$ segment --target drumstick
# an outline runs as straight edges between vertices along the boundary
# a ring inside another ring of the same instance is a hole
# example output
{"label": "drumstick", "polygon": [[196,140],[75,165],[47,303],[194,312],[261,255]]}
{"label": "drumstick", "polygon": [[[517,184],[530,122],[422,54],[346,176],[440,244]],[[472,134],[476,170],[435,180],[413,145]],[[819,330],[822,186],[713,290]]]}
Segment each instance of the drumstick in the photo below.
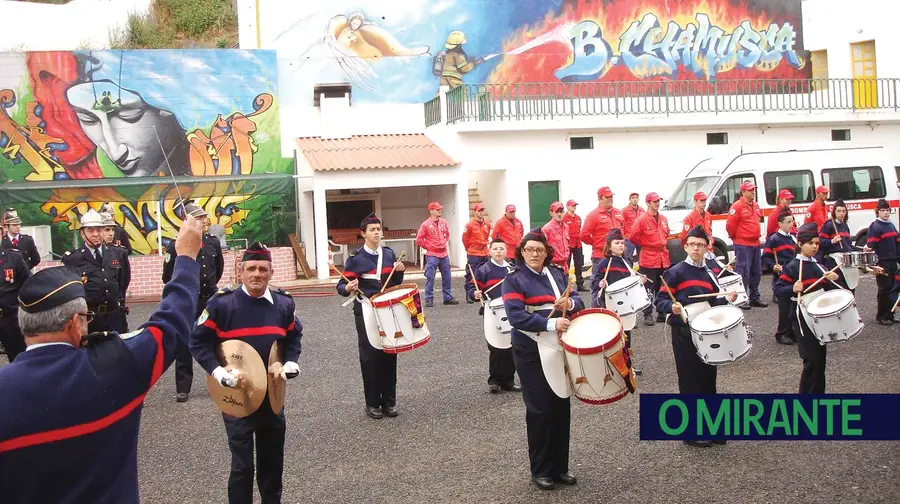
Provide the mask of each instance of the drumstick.
{"label": "drumstick", "polygon": [[734,291],[730,292],[726,291],[722,291],[717,293],[712,293],[692,295],[688,296],[690,299],[707,298],[712,298],[717,297],[726,296],[732,293],[739,294],[744,294],[746,291]]}
{"label": "drumstick", "polygon": [[[804,294],[824,280],[828,274],[834,272],[841,267],[839,265],[834,267],[834,268],[827,272],[801,293]],[[804,261],[801,261],[801,265],[802,263]]]}
{"label": "drumstick", "polygon": [[483,291],[483,294],[485,294],[489,292],[504,282],[507,277],[502,278],[499,282]]}
{"label": "drumstick", "polygon": [[[567,298],[569,297],[570,290],[571,288],[571,284],[568,284],[566,290],[563,294],[557,301],[560,299]],[[549,319],[552,318],[552,317],[556,310],[555,306],[551,311],[547,318]]]}
{"label": "drumstick", "polygon": [[[662,275],[659,276],[660,280],[665,288],[673,304],[678,303],[671,291],[667,283]],[[683,321],[687,322],[687,317],[686,312],[682,306],[682,312],[680,316],[683,320]]]}
{"label": "drumstick", "polygon": [[898,295],[898,299],[895,302],[892,308],[891,312],[894,313],[896,310],[898,306],[898,303],[900,303],[900,295]]}
{"label": "drumstick", "polygon": [[[608,259],[608,263],[602,280],[606,282],[611,265],[613,257],[614,256],[610,256]],[[605,286],[599,290],[597,295],[599,301],[599,296],[601,295],[605,288]],[[623,261],[624,263],[624,258]],[[626,265],[627,267],[627,262]]]}
{"label": "drumstick", "polygon": [[[736,256],[734,260],[733,258],[728,264],[726,264],[717,276],[717,279],[721,277],[724,272],[729,271],[725,268],[733,263],[736,258]],[[777,258],[776,261],[777,263]]]}
{"label": "drumstick", "polygon": [[[395,266],[392,266],[392,267],[391,271],[380,292],[383,293],[389,284],[390,281],[395,271]],[[403,252],[402,250],[400,255],[397,259],[397,261],[401,261],[405,256],[405,249]]]}

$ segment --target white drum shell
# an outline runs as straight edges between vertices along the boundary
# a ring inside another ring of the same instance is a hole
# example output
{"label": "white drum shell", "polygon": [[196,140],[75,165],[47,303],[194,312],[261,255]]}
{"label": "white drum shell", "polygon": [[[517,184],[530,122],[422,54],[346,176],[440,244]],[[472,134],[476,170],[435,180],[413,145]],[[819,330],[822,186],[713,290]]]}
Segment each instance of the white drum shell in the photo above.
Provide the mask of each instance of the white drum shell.
{"label": "white drum shell", "polygon": [[830,291],[820,291],[819,295],[808,298],[804,297],[804,302],[801,306],[801,312],[808,326],[822,345],[835,342],[849,341],[861,333],[865,325],[859,315],[856,301],[852,293],[846,290],[832,290]]}
{"label": "white drum shell", "polygon": [[375,310],[370,303],[362,300],[361,305],[363,318],[369,343],[376,349],[383,350],[382,341],[378,327]]}
{"label": "white drum shell", "polygon": [[541,361],[542,369],[546,380],[551,389],[559,398],[569,398],[572,394],[571,384],[565,369],[566,362],[565,357],[565,352],[559,344],[558,338],[555,332],[542,332],[537,334],[537,344]]}
{"label": "white drum shell", "polygon": [[693,342],[701,359],[705,363],[712,365],[720,365],[734,362],[747,356],[752,348],[751,333],[740,309],[734,306],[716,306],[702,312],[692,318],[690,325]]}
{"label": "white drum shell", "polygon": [[508,320],[502,298],[498,298],[491,301],[485,305],[484,314],[484,332],[486,341],[494,348],[503,349],[511,348],[511,325]]}
{"label": "white drum shell", "polygon": [[[374,307],[374,311],[385,335],[382,339],[382,349],[387,353],[398,353],[412,350],[426,344],[430,339],[430,332],[426,323],[420,328],[413,328],[409,310],[401,302],[384,307]],[[418,291],[410,290],[409,292],[397,297],[404,297]],[[394,337],[398,332],[403,334],[398,337]]]}
{"label": "white drum shell", "polygon": [[624,315],[634,314],[650,306],[651,301],[647,290],[640,280],[640,276],[632,276],[617,281],[607,286],[604,292],[606,307],[621,316]]}
{"label": "white drum shell", "polygon": [[[573,394],[581,401],[591,404],[604,404],[615,401],[627,395],[628,391],[624,378],[617,372],[608,366],[606,359],[622,350],[625,344],[620,331],[620,323],[611,316],[603,314],[588,314],[575,318],[566,333],[563,333],[562,338],[568,346],[578,348],[594,348],[608,343],[615,338],[619,340],[611,347],[597,353],[589,354],[579,354],[563,349],[568,369]],[[578,377],[584,377],[586,381],[576,385]]]}
{"label": "white drum shell", "polygon": [[725,292],[740,292],[734,302],[730,302],[731,305],[740,307],[749,304],[749,299],[744,287],[742,277],[736,274],[717,279],[720,286]]}

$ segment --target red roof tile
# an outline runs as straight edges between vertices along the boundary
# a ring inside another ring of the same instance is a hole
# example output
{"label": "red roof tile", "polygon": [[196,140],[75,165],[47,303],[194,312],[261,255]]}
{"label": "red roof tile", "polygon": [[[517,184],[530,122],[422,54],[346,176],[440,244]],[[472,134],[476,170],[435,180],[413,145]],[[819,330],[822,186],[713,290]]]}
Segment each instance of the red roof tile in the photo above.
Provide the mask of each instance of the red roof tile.
{"label": "red roof tile", "polygon": [[298,146],[314,171],[362,169],[436,167],[457,166],[457,162],[450,157],[424,134],[394,134],[392,135],[361,135],[348,138],[326,139],[319,137],[302,137],[297,139]]}

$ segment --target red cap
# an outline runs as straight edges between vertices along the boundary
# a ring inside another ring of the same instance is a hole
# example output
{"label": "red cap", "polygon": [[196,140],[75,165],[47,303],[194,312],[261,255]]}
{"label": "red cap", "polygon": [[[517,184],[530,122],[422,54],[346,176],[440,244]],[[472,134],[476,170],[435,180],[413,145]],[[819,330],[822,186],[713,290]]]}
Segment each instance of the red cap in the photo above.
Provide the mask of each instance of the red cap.
{"label": "red cap", "polygon": [[571,199],[566,202],[566,206],[576,206],[578,205],[576,201],[572,199]]}
{"label": "red cap", "polygon": [[474,211],[485,210],[485,206],[481,203],[476,203],[474,206]]}
{"label": "red cap", "polygon": [[604,186],[599,189],[597,195],[598,193],[598,197],[610,197],[614,196],[612,191],[608,186]]}
{"label": "red cap", "polygon": [[632,196],[639,196],[639,193],[635,192],[633,192],[629,194],[629,199]]}
{"label": "red cap", "polygon": [[435,210],[440,210],[444,207],[438,202],[434,201],[435,202],[431,202],[428,206],[428,211]]}
{"label": "red cap", "polygon": [[741,184],[740,189],[742,191],[751,191],[756,189],[756,187],[754,183],[750,181],[746,181]]}
{"label": "red cap", "polygon": [[554,201],[550,206],[550,210],[551,212],[560,211],[564,209],[562,203],[558,201]]}
{"label": "red cap", "polygon": [[651,202],[656,201],[661,199],[659,195],[655,192],[651,192],[647,194],[645,198],[646,202]]}
{"label": "red cap", "polygon": [[699,191],[694,194],[693,199],[693,200],[697,201],[701,201],[706,200],[708,199],[706,194],[702,191]]}
{"label": "red cap", "polygon": [[792,200],[794,199],[794,195],[787,189],[782,189],[778,194],[778,199],[787,199]]}
{"label": "red cap", "polygon": [[516,212],[516,208],[515,205],[510,204],[505,207],[505,212]]}
{"label": "red cap", "polygon": [[831,191],[826,187],[827,186],[821,185],[816,188],[816,192],[817,194],[821,193],[823,194],[827,194]]}

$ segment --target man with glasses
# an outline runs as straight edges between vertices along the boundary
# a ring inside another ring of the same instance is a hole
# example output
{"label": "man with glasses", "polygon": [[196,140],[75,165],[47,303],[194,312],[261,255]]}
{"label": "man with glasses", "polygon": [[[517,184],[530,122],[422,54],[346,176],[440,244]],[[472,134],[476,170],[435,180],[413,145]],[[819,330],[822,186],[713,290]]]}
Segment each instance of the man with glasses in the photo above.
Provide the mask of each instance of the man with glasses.
{"label": "man with glasses", "polygon": [[[21,253],[15,250],[7,248],[5,240],[0,243],[0,272],[2,272],[2,279],[0,279],[0,342],[3,346],[9,362],[13,362],[19,354],[25,350],[25,342],[18,323],[18,305],[17,296],[24,282],[31,277],[31,272]],[[0,226],[0,232],[5,239],[6,230]]]}
{"label": "man with glasses", "polygon": [[18,295],[19,321],[28,348],[13,363],[0,369],[0,441],[0,490],[4,504],[67,502],[139,502],[137,450],[142,407],[145,396],[174,360],[177,340],[189,336],[199,283],[199,267],[193,259],[200,247],[200,225],[192,221],[183,225],[178,237],[179,256],[171,282],[165,286],[159,308],[139,330],[125,334],[87,333],[91,317],[81,276],[69,267],[53,267],[38,272],[22,285]]}
{"label": "man with glasses", "polygon": [[125,296],[121,291],[122,279],[125,267],[118,254],[103,243],[103,235],[104,223],[101,215],[95,209],[91,209],[82,216],[80,233],[84,243],[82,247],[66,252],[62,260],[63,264],[73,270],[82,281],[89,310],[95,313],[96,317],[88,326],[89,332],[115,331],[122,333],[127,331],[120,312],[120,299]]}
{"label": "man with glasses", "polygon": [[767,303],[761,301],[759,289],[761,273],[760,224],[762,217],[761,211],[755,199],[756,195],[756,185],[751,181],[747,180],[740,185],[741,197],[731,206],[729,216],[726,223],[726,230],[733,243],[735,254],[735,270],[741,275],[745,289],[749,292],[750,304],[743,309],[753,307],[768,307]]}

